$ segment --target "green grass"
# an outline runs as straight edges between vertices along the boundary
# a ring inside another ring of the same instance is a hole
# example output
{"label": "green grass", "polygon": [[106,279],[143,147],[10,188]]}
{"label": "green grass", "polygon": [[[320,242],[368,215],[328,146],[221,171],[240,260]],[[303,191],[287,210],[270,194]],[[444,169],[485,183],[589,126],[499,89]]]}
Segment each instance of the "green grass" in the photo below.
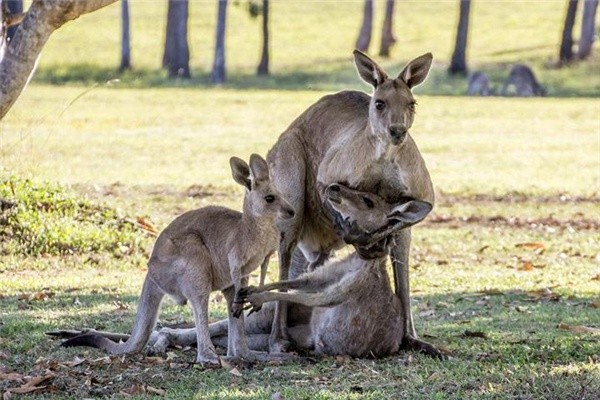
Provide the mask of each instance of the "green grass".
{"label": "green grass", "polygon": [[[16,206],[0,210],[0,374],[51,376],[31,398],[147,397],[154,388],[166,391],[165,398],[270,399],[276,392],[286,399],[437,399],[566,399],[597,398],[600,394],[600,336],[557,328],[559,324],[599,328],[600,258],[600,101],[599,57],[559,70],[550,67],[556,57],[564,2],[473,2],[469,54],[471,68],[487,70],[498,85],[507,74],[510,62],[531,63],[554,99],[460,98],[467,85],[463,78],[448,78],[444,72],[451,53],[458,2],[396,2],[398,43],[390,60],[379,60],[394,73],[409,59],[430,50],[437,59],[427,83],[416,89],[419,110],[411,133],[422,152],[432,176],[438,200],[432,215],[413,230],[411,257],[411,287],[417,332],[452,355],[445,363],[405,352],[379,361],[328,357],[308,364],[256,365],[233,374],[227,369],[208,371],[189,367],[195,350],[175,350],[161,358],[138,356],[104,358],[102,351],[61,348],[43,332],[85,326],[125,332],[130,330],[153,238],[141,229],[138,218],[162,229],[181,212],[213,203],[240,209],[243,191],[231,178],[227,159],[233,155],[247,158],[253,151],[264,155],[294,118],[322,95],[341,88],[368,89],[357,77],[349,55],[360,23],[362,1],[273,2],[273,76],[264,79],[253,76],[258,57],[259,23],[249,18],[243,1],[229,9],[228,54],[229,84],[214,89],[209,84],[216,2],[191,2],[190,37],[194,78],[189,82],[167,80],[160,64],[166,1],[132,1],[134,71],[119,75],[114,71],[118,60],[118,4],[62,27],[51,39],[42,56],[36,77],[0,125],[0,198]],[[191,311],[166,301],[159,321],[164,325],[192,320]],[[225,316],[224,299],[215,293],[210,306],[213,321]],[[0,392],[23,385],[2,375]],[[373,43],[377,45],[381,11],[379,6]],[[466,336],[464,331],[483,332],[487,339]],[[276,277],[277,265],[272,263],[270,278]],[[85,362],[72,366],[76,356]]]}
{"label": "green grass", "polygon": [[[254,76],[260,53],[260,21],[249,17],[245,1],[233,2],[229,5],[226,44],[229,82],[226,87],[252,89],[303,89],[338,90],[357,83],[351,62],[351,54],[361,21],[363,1],[359,0],[338,2],[330,0],[315,2],[274,1],[271,6],[271,54],[272,76],[260,79]],[[46,83],[96,83],[118,78],[128,87],[180,86],[207,87],[209,73],[212,65],[216,14],[216,2],[194,2],[190,4],[189,39],[191,56],[190,65],[194,79],[190,82],[168,81],[160,67],[164,42],[166,2],[157,0],[131,1],[132,59],[134,71],[120,75],[116,72],[120,51],[120,9],[118,3],[68,24],[55,33],[44,50],[35,80]],[[506,79],[511,63],[527,63],[532,66],[551,96],[598,96],[600,92],[600,59],[596,51],[591,59],[568,68],[555,69],[565,5],[557,1],[529,2],[476,2],[472,5],[468,55],[469,69],[488,71],[494,84],[498,86]],[[428,51],[433,52],[435,59],[432,76],[422,87],[423,93],[453,95],[466,93],[466,78],[448,78],[446,71],[453,49],[459,2],[410,1],[396,3],[395,28],[398,41],[389,60],[379,60],[394,74],[409,60]],[[370,53],[377,54],[383,17],[383,6],[377,4]],[[575,37],[579,37],[579,25],[574,28]]]}

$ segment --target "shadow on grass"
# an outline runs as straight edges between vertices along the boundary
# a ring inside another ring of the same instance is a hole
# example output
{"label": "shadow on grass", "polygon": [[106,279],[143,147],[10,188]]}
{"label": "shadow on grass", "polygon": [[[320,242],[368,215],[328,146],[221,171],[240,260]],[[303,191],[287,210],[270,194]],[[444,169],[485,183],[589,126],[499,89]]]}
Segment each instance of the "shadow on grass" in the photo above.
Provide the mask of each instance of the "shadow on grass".
{"label": "shadow on grass", "polygon": [[[166,390],[170,398],[230,398],[269,399],[278,391],[283,398],[348,398],[352,393],[361,398],[535,398],[545,399],[594,398],[600,391],[600,382],[595,365],[600,339],[597,335],[579,334],[556,327],[561,322],[571,325],[591,325],[597,310],[590,307],[591,297],[555,297],[534,301],[527,295],[513,292],[491,295],[476,293],[456,293],[414,297],[417,329],[426,339],[446,348],[452,353],[453,359],[442,362],[423,356],[404,353],[376,361],[326,357],[313,364],[255,365],[232,374],[230,368],[216,370],[199,370],[188,365],[195,358],[195,351],[174,350],[167,359],[137,355],[107,358],[99,350],[58,348],[59,341],[45,336],[45,331],[89,327],[126,331],[132,329],[137,295],[119,295],[118,300],[130,307],[124,311],[93,312],[90,307],[113,307],[115,296],[108,293],[95,294],[71,292],[58,294],[45,302],[32,302],[30,309],[18,310],[16,297],[0,299],[1,308],[8,311],[1,316],[0,335],[9,353],[2,363],[26,374],[46,365],[53,369],[54,379],[48,398],[88,397],[92,394],[107,396],[141,387],[142,393],[145,385]],[[69,368],[62,368],[61,363],[71,363],[75,356],[86,361]],[[91,373],[96,378],[88,384],[82,384]],[[0,388],[14,387],[14,383],[4,381]],[[84,305],[72,306],[74,296]],[[162,317],[174,311],[170,305]]]}
{"label": "shadow on grass", "polygon": [[[158,69],[134,69],[121,72],[115,69],[88,64],[43,66],[36,71],[34,82],[56,85],[103,85],[108,83],[117,88],[177,88],[204,89],[216,87],[210,81],[210,74],[202,70],[193,70],[191,79],[169,79],[165,71]],[[369,90],[356,74],[355,70],[347,60],[336,60],[321,64],[311,70],[296,66],[284,71],[275,72],[267,76],[259,76],[249,71],[237,71],[229,74],[227,83],[218,87],[229,89],[248,90],[307,90],[334,91],[349,89]],[[577,80],[593,71],[593,65],[579,64],[570,69],[561,70],[546,68],[542,71],[542,82],[548,89],[549,97],[600,97],[600,87],[595,84],[580,85]],[[448,76],[444,69],[434,67],[425,83],[416,89],[420,95],[464,96],[467,90],[467,78],[460,76]],[[483,64],[476,69],[487,72],[493,84],[500,87],[507,75],[511,64]],[[403,62],[385,63],[385,67],[393,77],[404,66]]]}

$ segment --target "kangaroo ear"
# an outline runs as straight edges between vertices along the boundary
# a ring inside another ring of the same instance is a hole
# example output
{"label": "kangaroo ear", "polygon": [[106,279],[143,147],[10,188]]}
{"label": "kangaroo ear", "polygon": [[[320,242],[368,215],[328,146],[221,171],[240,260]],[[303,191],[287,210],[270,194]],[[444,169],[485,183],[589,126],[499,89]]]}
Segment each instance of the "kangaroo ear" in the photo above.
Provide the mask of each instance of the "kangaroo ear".
{"label": "kangaroo ear", "polygon": [[267,163],[260,155],[256,154],[252,154],[250,158],[250,164],[251,178],[253,181],[264,180],[269,180],[269,172]]}
{"label": "kangaroo ear", "polygon": [[411,226],[423,220],[429,213],[433,207],[430,203],[418,200],[410,200],[412,201],[405,202],[396,206],[388,216],[388,218],[391,222],[400,223],[405,227]]}
{"label": "kangaroo ear", "polygon": [[233,179],[239,184],[245,187],[249,190],[251,190],[250,169],[247,163],[243,160],[237,157],[230,157],[230,165],[232,172]]}
{"label": "kangaroo ear", "polygon": [[427,76],[431,66],[433,57],[431,53],[427,53],[409,62],[399,75],[398,78],[403,81],[411,88],[415,87],[424,81]]}
{"label": "kangaroo ear", "polygon": [[353,54],[354,54],[355,65],[360,76],[364,81],[370,84],[374,87],[379,86],[388,77],[385,71],[380,67],[369,57],[363,53],[358,50],[354,50]]}

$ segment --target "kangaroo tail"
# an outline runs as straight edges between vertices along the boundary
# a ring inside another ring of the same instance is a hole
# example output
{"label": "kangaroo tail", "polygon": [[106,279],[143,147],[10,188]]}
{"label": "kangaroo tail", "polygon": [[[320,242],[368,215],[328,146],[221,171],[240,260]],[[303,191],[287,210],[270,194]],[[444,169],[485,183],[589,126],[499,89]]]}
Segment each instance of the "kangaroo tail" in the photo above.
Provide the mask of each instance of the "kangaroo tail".
{"label": "kangaroo tail", "polygon": [[141,294],[133,330],[132,334],[126,342],[115,342],[99,334],[91,333],[81,335],[68,340],[61,344],[62,347],[67,347],[84,346],[102,349],[112,354],[117,354],[136,353],[141,351],[147,343],[154,328],[156,322],[161,301],[164,296],[164,292],[148,277],[146,277]]}

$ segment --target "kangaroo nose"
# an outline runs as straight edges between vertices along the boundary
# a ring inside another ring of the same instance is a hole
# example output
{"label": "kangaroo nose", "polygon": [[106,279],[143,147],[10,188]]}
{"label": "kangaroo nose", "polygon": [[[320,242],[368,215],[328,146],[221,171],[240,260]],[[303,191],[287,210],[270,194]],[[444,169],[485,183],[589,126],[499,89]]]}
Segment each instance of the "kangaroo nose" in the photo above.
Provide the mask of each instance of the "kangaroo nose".
{"label": "kangaroo nose", "polygon": [[390,129],[390,134],[393,138],[397,139],[401,139],[405,136],[407,131],[406,127],[402,126],[392,126]]}
{"label": "kangaroo nose", "polygon": [[289,218],[290,218],[294,217],[295,213],[293,209],[289,208],[288,208],[284,210],[286,211],[285,212]]}

